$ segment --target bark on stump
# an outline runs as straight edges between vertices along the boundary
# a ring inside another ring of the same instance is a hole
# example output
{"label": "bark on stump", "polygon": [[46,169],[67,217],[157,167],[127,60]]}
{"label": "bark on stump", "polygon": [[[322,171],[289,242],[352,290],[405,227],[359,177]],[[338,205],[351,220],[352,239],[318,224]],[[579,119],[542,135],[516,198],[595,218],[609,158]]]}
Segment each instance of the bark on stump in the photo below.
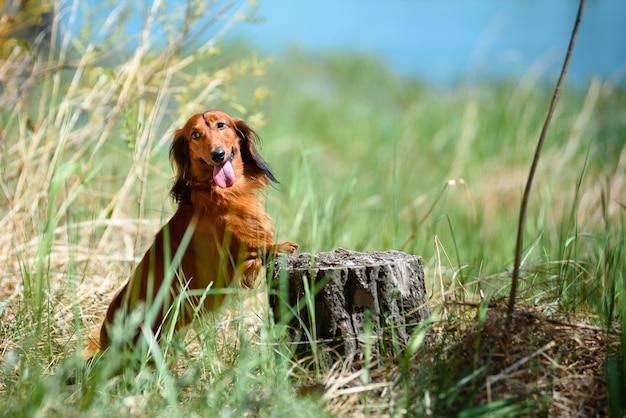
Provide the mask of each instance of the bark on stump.
{"label": "bark on stump", "polygon": [[412,328],[427,319],[430,315],[425,288],[422,258],[397,251],[375,252],[357,252],[339,248],[332,252],[315,253],[313,265],[310,253],[292,254],[278,258],[267,268],[270,281],[270,303],[276,323],[286,323],[289,327],[291,340],[297,344],[296,355],[301,357],[311,353],[312,341],[318,345],[322,340],[323,363],[329,366],[338,360],[352,360],[363,356],[368,348],[374,357],[398,354],[398,349],[403,349],[410,339]]}

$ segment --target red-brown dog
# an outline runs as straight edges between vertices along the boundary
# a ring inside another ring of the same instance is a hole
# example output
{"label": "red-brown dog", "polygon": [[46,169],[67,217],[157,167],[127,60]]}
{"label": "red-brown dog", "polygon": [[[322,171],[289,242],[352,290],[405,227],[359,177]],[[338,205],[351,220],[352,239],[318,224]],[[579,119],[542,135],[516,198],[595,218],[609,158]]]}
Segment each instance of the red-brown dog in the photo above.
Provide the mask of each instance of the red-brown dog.
{"label": "red-brown dog", "polygon": [[199,307],[211,312],[222,304],[225,295],[201,291],[228,288],[235,279],[244,287],[254,286],[263,264],[280,252],[293,253],[299,245],[289,242],[274,244],[271,220],[254,191],[267,188],[271,181],[276,181],[269,167],[257,152],[255,142],[258,138],[254,131],[243,121],[218,110],[212,110],[191,117],[184,127],[176,131],[170,151],[170,158],[175,163],[176,175],[171,194],[179,204],[176,213],[156,236],[155,240],[128,281],[115,295],[108,309],[100,333],[100,351],[111,345],[111,334],[114,321],[124,320],[134,311],[140,311],[142,321],[127,342],[136,343],[141,326],[148,325],[158,340],[163,324],[173,321],[173,326],[178,329],[188,324]]}

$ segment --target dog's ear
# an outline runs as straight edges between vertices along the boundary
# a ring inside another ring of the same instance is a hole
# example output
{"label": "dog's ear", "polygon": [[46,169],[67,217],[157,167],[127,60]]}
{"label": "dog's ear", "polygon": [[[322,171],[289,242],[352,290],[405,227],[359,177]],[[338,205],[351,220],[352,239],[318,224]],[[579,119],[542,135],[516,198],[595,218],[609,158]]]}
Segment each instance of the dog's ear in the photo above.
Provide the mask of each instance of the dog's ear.
{"label": "dog's ear", "polygon": [[189,149],[187,140],[182,129],[178,129],[175,133],[169,154],[171,162],[174,164],[175,172],[175,178],[173,186],[170,193],[176,202],[180,202],[187,187],[187,184],[190,167]]}
{"label": "dog's ear", "polygon": [[256,147],[256,143],[260,141],[259,137],[242,119],[234,119],[236,132],[240,139],[240,151],[244,166],[244,175],[250,178],[265,181],[269,180],[278,184],[278,181],[272,172],[269,166],[265,161],[258,153]]}

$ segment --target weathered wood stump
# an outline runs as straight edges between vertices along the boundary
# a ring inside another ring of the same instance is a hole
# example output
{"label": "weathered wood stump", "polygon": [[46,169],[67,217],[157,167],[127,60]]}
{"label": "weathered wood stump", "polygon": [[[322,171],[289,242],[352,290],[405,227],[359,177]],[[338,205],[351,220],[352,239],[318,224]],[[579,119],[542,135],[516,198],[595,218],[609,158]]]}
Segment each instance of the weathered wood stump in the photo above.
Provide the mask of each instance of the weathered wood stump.
{"label": "weathered wood stump", "polygon": [[312,258],[309,253],[292,254],[278,259],[268,266],[268,277],[270,281],[270,303],[276,323],[283,323],[289,326],[291,339],[297,346],[296,355],[300,357],[309,354],[313,343],[325,347],[323,362],[328,366],[340,359],[349,361],[363,356],[368,349],[373,356],[397,354],[408,342],[413,328],[429,317],[430,312],[427,301],[422,258],[397,251],[375,252],[357,252],[339,248],[335,251],[318,253]]}

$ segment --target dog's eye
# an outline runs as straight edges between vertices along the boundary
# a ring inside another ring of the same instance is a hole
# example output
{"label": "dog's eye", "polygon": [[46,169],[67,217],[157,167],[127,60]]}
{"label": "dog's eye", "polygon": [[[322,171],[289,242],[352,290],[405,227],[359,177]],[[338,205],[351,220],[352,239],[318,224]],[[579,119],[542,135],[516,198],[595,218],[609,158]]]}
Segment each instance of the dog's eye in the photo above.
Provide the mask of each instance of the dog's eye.
{"label": "dog's eye", "polygon": [[227,123],[221,122],[217,122],[217,125],[216,125],[219,130],[221,130],[225,129],[227,125],[225,124]]}
{"label": "dog's eye", "polygon": [[199,139],[201,135],[200,136],[200,132],[196,131],[195,131],[191,133],[191,137],[193,140],[197,140]]}

